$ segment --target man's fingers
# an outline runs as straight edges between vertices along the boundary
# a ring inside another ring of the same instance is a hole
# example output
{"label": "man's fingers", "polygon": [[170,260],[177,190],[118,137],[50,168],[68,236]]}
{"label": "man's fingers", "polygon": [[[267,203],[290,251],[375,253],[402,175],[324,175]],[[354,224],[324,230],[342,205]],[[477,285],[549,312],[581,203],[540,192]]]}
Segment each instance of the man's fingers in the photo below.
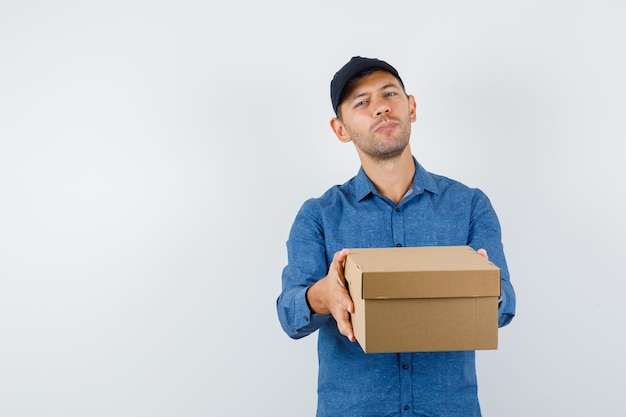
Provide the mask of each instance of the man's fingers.
{"label": "man's fingers", "polygon": [[331,262],[331,267],[336,274],[338,282],[345,288],[345,280],[343,272],[344,262],[346,258],[349,253],[349,249],[342,249],[342,250],[334,254],[332,264]]}
{"label": "man's fingers", "polygon": [[337,277],[337,282],[341,287],[338,291],[335,301],[336,308],[332,313],[337,323],[338,329],[342,335],[346,336],[351,341],[355,341],[355,337],[353,331],[349,314],[354,313],[354,305],[347,290],[343,273],[344,269],[344,263],[346,258],[349,253],[349,249],[342,249],[342,250],[334,254],[329,271],[329,275],[332,273]]}
{"label": "man's fingers", "polygon": [[487,251],[486,250],[481,248],[482,249],[478,249],[477,252],[479,254],[485,258],[486,260],[490,259],[488,257]]}
{"label": "man's fingers", "polygon": [[338,329],[342,335],[346,336],[352,343],[355,339],[349,315],[347,311],[343,311],[339,318],[336,318]]}
{"label": "man's fingers", "polygon": [[345,307],[347,312],[351,314],[354,314],[354,304],[351,299],[348,299],[346,304]]}
{"label": "man's fingers", "polygon": [[333,257],[333,264],[337,264],[342,265],[345,259],[349,253],[349,250],[344,248],[340,251],[336,252]]}
{"label": "man's fingers", "polygon": [[354,341],[355,339],[351,322],[351,318],[350,314],[354,312],[354,305],[346,289],[342,289],[340,295],[336,298],[332,314],[336,321],[339,332],[343,335],[347,337],[350,341]]}

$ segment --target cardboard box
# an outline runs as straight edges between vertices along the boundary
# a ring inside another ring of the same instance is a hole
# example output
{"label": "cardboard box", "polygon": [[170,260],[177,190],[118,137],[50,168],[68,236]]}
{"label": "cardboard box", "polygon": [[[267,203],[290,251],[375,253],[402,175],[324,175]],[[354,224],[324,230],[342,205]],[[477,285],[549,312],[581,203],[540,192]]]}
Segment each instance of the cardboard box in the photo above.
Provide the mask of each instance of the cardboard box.
{"label": "cardboard box", "polygon": [[356,310],[351,318],[356,339],[366,353],[396,352],[420,352],[497,349],[498,335],[498,301],[500,294],[500,269],[494,265],[468,246],[435,246],[431,247],[418,247],[351,249],[345,261],[344,274]]}

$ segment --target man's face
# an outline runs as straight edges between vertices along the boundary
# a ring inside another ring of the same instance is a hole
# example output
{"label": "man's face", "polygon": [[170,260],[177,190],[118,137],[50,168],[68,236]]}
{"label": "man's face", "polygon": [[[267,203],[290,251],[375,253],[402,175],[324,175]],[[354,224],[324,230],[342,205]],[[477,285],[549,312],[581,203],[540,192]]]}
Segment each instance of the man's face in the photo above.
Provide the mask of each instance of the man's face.
{"label": "man's face", "polygon": [[415,102],[413,97],[406,95],[399,81],[390,73],[383,71],[377,71],[356,82],[341,104],[341,119],[335,119],[331,124],[340,140],[346,142],[351,140],[357,148],[358,152],[377,160],[384,160],[396,157],[402,153],[409,143],[411,123],[415,121]]}

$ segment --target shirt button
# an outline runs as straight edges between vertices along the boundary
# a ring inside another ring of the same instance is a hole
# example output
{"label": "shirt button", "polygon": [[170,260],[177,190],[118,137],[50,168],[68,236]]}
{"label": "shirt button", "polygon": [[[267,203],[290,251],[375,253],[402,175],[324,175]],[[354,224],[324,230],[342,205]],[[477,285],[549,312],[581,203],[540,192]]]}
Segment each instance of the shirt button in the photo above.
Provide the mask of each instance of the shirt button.
{"label": "shirt button", "polygon": [[402,244],[398,243],[397,242],[396,247],[402,247]]}
{"label": "shirt button", "polygon": [[403,370],[407,370],[408,369],[408,365],[407,364],[403,364],[402,367]]}
{"label": "shirt button", "polygon": [[398,206],[397,208],[396,206],[395,211],[399,213],[400,212],[400,208]]}
{"label": "shirt button", "polygon": [[405,405],[404,408],[405,411],[408,411],[409,409],[409,405]]}

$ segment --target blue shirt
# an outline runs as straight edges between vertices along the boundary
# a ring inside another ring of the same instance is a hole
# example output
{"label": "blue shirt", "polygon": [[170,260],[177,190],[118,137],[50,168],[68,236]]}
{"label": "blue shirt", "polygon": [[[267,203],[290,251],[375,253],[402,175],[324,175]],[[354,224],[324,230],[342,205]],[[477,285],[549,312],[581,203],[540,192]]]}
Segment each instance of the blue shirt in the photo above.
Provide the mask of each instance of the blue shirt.
{"label": "blue shirt", "polygon": [[515,313],[515,293],[511,284],[501,241],[500,223],[489,200],[483,192],[466,186],[457,181],[428,172],[415,160],[416,169],[412,187],[399,204],[379,194],[362,169],[355,177],[342,185],[333,187],[320,197],[306,201],[297,214],[287,242],[288,262],[282,274],[282,291],[277,300],[278,317],[285,332],[295,340],[319,330],[318,341],[319,370],[318,377],[318,417],[361,417],[422,416],[469,417],[481,415],[477,392],[474,351],[445,352],[365,354],[357,342],[351,342],[339,332],[333,316],[312,313],[306,301],[306,289],[326,275],[334,253],[344,248],[410,246],[441,246],[468,245],[475,249],[486,248],[490,261],[501,269],[502,296],[499,309],[499,326],[509,324]]}

